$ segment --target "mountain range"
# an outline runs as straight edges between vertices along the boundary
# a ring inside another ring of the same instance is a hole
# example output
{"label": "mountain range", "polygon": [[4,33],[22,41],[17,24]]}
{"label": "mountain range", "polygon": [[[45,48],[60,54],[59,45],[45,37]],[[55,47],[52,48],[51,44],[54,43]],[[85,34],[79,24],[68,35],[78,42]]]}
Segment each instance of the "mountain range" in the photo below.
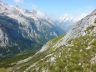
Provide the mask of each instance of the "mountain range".
{"label": "mountain range", "polygon": [[31,56],[30,57],[20,61],[18,61],[16,65],[12,68],[12,72],[96,72],[96,10],[95,10],[87,16],[82,19],[75,24],[74,25],[70,31],[65,35],[60,36],[51,40],[44,45],[41,50],[36,53],[35,55]]}
{"label": "mountain range", "polygon": [[18,6],[10,6],[2,2],[0,2],[0,72],[96,72],[96,9],[88,15],[80,20],[79,21],[69,16],[61,16],[60,18],[54,19],[49,16],[46,14],[36,9],[34,9],[31,11],[17,7]]}
{"label": "mountain range", "polygon": [[47,42],[49,40],[60,35],[64,34],[66,32],[60,28],[61,27],[56,26],[54,21],[51,18],[44,14],[39,11],[38,11],[34,9],[31,11],[27,11],[29,10],[22,9],[18,7],[13,7],[3,3],[0,3],[0,57],[10,56],[13,55],[24,52],[28,51],[32,50],[31,51],[35,52],[39,50],[43,44]]}

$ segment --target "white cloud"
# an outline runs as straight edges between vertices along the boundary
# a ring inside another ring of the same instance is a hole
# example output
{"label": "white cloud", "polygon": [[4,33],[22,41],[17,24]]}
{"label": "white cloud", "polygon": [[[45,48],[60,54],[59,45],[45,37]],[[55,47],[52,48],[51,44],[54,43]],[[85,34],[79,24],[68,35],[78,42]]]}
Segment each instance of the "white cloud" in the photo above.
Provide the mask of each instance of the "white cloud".
{"label": "white cloud", "polygon": [[24,0],[14,0],[15,3],[20,3]]}

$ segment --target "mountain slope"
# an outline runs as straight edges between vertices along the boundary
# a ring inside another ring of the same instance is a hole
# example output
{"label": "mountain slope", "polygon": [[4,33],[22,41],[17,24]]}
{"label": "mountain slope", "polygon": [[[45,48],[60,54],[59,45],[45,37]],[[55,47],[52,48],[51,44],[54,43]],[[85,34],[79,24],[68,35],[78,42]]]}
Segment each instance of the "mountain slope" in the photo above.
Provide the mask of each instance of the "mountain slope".
{"label": "mountain slope", "polygon": [[[93,12],[78,22],[73,27],[71,31],[63,37],[61,38],[54,44],[54,42],[52,43],[50,42],[42,48],[47,48],[40,52],[39,53],[40,56],[44,55],[46,56],[40,57],[39,58],[39,59],[35,60],[35,62],[32,62],[34,57],[37,58],[38,58],[38,57],[38,53],[32,57],[23,61],[19,62],[15,66],[12,71],[17,72],[96,72],[96,10],[93,11]],[[50,44],[50,43],[51,43],[51,47]]]}
{"label": "mountain slope", "polygon": [[53,38],[59,36],[57,35],[61,35],[65,32],[63,30],[56,26],[55,27],[54,21],[51,20],[50,17],[40,14],[40,12],[36,10],[30,11],[25,10],[17,7],[11,7],[3,3],[0,3],[0,57],[9,56],[14,55],[25,51],[28,52],[26,51],[30,52],[28,51],[32,52],[31,51],[35,52],[39,50],[43,44],[47,42],[49,40]]}

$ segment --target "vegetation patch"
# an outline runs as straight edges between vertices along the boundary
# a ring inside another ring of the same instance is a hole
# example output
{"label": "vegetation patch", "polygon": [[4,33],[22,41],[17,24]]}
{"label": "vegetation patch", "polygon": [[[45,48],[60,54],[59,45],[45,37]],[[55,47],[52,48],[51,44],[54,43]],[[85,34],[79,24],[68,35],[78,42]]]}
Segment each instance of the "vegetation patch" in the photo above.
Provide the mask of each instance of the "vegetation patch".
{"label": "vegetation patch", "polygon": [[88,28],[84,31],[87,32],[89,35],[91,33],[95,26],[89,26],[91,27],[86,27]]}
{"label": "vegetation patch", "polygon": [[[57,58],[55,59],[55,63],[52,64],[51,60],[50,62],[51,57],[48,57],[44,59],[36,64],[36,68],[34,67],[31,68],[27,71],[31,72],[29,71],[35,72],[39,72],[37,71],[41,72],[45,71],[52,72],[88,72],[93,71],[91,72],[96,72],[96,66],[95,62],[93,65],[91,62],[91,60],[94,56],[95,58],[96,52],[96,41],[95,37],[91,36],[80,36],[82,37],[77,37],[79,38],[74,39],[71,41],[69,46],[65,46],[61,47],[57,50],[56,50],[52,56],[53,57]],[[90,47],[92,48],[87,48]]]}

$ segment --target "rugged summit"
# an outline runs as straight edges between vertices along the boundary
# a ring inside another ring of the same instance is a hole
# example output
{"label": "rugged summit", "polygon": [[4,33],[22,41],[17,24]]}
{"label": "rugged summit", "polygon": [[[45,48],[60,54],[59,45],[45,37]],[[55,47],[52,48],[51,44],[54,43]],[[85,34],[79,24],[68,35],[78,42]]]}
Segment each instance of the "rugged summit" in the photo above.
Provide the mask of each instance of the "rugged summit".
{"label": "rugged summit", "polygon": [[36,10],[30,11],[26,10],[16,7],[8,6],[7,4],[1,3],[0,4],[0,57],[8,55],[8,56],[16,54],[26,50],[27,52],[27,50],[31,51],[29,50],[38,51],[41,47],[41,46],[49,40],[53,38],[58,36],[59,35],[63,34],[64,32],[63,30],[56,26],[55,27],[54,21],[50,19],[51,18],[47,16],[40,12]]}

